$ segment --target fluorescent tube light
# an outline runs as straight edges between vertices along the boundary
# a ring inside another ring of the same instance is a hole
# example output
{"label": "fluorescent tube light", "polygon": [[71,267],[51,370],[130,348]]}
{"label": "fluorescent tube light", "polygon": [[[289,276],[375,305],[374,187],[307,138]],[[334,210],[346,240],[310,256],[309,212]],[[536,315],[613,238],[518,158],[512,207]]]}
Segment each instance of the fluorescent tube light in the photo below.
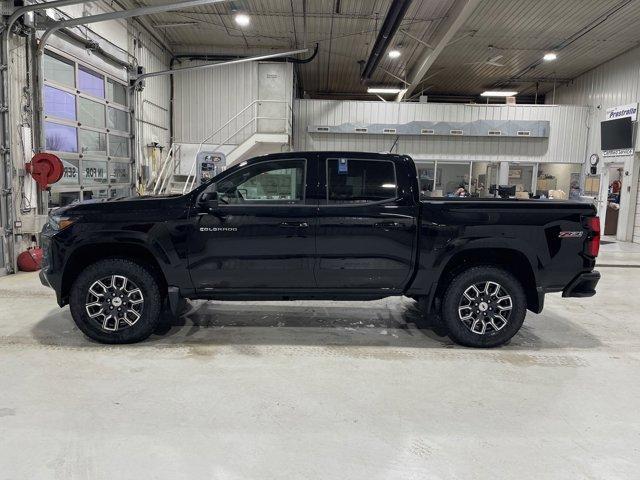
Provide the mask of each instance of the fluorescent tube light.
{"label": "fluorescent tube light", "polygon": [[369,87],[367,90],[368,93],[377,94],[397,94],[399,93],[403,90],[399,88],[383,87]]}
{"label": "fluorescent tube light", "polygon": [[517,95],[518,92],[514,91],[486,91],[481,94],[482,97],[509,97]]}

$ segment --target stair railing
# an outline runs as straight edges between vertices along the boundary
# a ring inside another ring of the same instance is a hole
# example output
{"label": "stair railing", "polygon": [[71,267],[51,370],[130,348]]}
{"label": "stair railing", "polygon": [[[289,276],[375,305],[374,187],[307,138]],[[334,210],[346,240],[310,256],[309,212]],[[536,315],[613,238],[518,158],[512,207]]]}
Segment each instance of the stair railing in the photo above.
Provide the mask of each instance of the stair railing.
{"label": "stair railing", "polygon": [[167,178],[172,177],[172,169],[168,169],[168,165],[171,163],[173,156],[175,144],[172,144],[164,160],[163,160],[161,168],[154,185],[153,192],[154,195],[158,195],[164,191],[165,185]]}
{"label": "stair railing", "polygon": [[251,119],[236,130],[223,140],[217,144],[214,150],[220,148],[242,132],[250,125],[255,123],[255,127],[251,132],[257,133],[259,120],[266,120],[281,121],[285,122],[285,128],[283,133],[291,134],[292,124],[292,108],[290,102],[283,100],[254,100],[223,125],[205,138],[200,142],[183,188],[182,193],[184,194],[193,189],[197,178],[196,171],[198,156],[202,150],[204,144],[219,133],[251,108],[266,103],[282,104],[289,108],[285,112],[285,117],[259,116],[257,112],[253,113]]}

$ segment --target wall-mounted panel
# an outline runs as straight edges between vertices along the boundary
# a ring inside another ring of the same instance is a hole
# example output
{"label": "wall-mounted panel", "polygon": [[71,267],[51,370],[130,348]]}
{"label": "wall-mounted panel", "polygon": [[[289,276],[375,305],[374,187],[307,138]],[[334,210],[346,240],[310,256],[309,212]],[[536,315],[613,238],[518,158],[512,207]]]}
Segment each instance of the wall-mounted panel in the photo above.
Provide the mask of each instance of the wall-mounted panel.
{"label": "wall-mounted panel", "polygon": [[[317,100],[296,100],[294,106],[294,146],[296,150],[338,150],[384,152],[394,147],[394,152],[405,153],[421,159],[548,162],[583,163],[585,154],[587,108],[581,107],[478,105],[399,103]],[[315,133],[309,132],[309,126],[336,126],[349,123],[354,125],[377,124],[406,124],[414,122],[485,122],[490,125],[508,122],[532,121],[548,122],[548,138],[527,138],[492,136],[481,137],[424,135],[400,136],[392,134],[382,135]]]}
{"label": "wall-mounted panel", "polygon": [[447,136],[497,137],[538,138],[547,138],[549,134],[549,121],[513,120],[476,120],[469,122],[435,121],[414,121],[406,123],[345,123],[337,125],[309,125],[307,129],[308,133],[352,134],[354,133],[370,135],[409,135],[420,136],[424,135]]}

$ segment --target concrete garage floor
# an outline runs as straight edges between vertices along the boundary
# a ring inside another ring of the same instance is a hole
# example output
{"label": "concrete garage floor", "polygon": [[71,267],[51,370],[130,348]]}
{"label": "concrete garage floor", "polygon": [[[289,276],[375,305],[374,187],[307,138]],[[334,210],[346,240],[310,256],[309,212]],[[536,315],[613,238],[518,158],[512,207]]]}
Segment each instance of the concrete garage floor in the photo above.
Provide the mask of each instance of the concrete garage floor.
{"label": "concrete garage floor", "polygon": [[[640,464],[640,267],[600,267],[603,277],[597,297],[581,300],[549,295],[543,315],[528,314],[523,330],[507,347],[486,351],[460,348],[429,330],[418,330],[410,321],[418,313],[409,299],[347,304],[328,302],[270,303],[194,303],[194,311],[162,335],[136,346],[108,347],[88,342],[73,325],[68,308],[58,310],[50,291],[39,286],[35,273],[0,278],[0,479],[304,479],[344,479],[509,478],[528,479],[637,478]],[[640,246],[604,245],[600,264],[640,266]]]}

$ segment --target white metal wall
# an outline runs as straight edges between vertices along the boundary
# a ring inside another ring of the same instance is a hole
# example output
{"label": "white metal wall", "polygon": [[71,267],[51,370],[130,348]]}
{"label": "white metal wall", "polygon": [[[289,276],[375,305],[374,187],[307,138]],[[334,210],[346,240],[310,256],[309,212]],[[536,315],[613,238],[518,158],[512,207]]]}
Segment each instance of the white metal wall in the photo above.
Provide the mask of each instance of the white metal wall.
{"label": "white metal wall", "polygon": [[[258,63],[252,62],[243,64],[225,66],[208,70],[189,72],[175,75],[174,112],[174,142],[179,143],[198,143],[222,126],[252,102],[258,99]],[[224,129],[210,143],[220,142],[242,125],[242,120]],[[185,67],[211,62],[187,62],[182,63]]]}
{"label": "white metal wall", "polygon": [[521,120],[550,120],[550,135],[548,139],[520,138],[436,137],[400,136],[396,152],[409,154],[419,159],[584,163],[588,108],[575,106],[509,106],[503,105],[495,106],[446,104],[343,101],[321,100],[295,100],[294,105],[294,149],[299,150],[335,150],[380,152],[389,151],[395,140],[395,135],[355,135],[307,133],[307,125],[336,125],[349,122],[360,123],[403,123],[420,120],[427,121]]}
{"label": "white metal wall", "polygon": [[[596,153],[600,154],[600,122],[604,120],[607,108],[623,105],[640,101],[640,48],[635,48],[582,75],[566,86],[556,89],[556,103],[561,104],[590,106],[592,113],[589,120],[589,133],[587,150],[589,154]],[[635,223],[633,231],[633,241],[640,244],[640,196],[636,196],[634,205],[629,206],[635,214]],[[633,165],[639,161],[632,157],[628,158],[620,157],[616,161],[625,162],[625,171],[634,172]],[[640,148],[640,129],[637,130],[636,151]],[[632,181],[637,184],[636,193],[640,186],[640,178]]]}
{"label": "white metal wall", "polygon": [[[152,142],[156,142],[162,146],[169,147],[171,142],[170,135],[170,77],[166,76],[149,78],[142,93],[140,106],[137,117],[142,129],[142,144],[146,145]],[[147,72],[165,70],[169,69],[170,59],[169,53],[160,46],[157,42],[144,32],[140,32],[136,38],[136,58],[139,64],[145,67]]]}
{"label": "white metal wall", "polygon": [[[127,50],[128,44],[128,37],[127,20],[122,19],[96,23],[90,25],[89,28],[94,32],[106,39],[123,50]],[[58,9],[70,17],[75,18],[105,13],[114,11],[109,1],[103,0],[95,2],[88,2],[62,7]]]}

